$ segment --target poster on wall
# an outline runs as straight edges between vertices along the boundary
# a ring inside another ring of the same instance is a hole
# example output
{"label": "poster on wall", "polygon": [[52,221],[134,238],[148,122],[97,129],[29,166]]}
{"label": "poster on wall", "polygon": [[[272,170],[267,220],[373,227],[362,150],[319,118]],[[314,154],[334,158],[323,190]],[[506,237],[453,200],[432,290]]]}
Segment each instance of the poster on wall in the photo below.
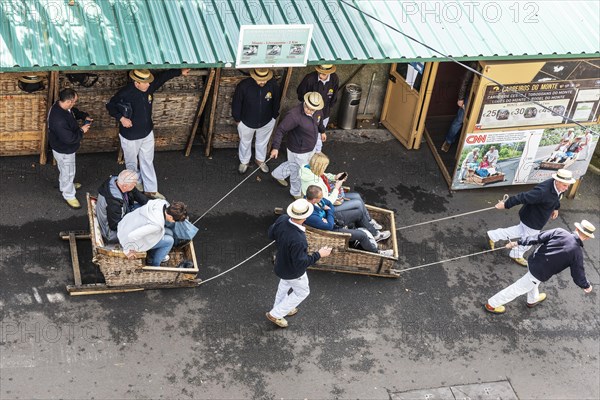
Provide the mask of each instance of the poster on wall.
{"label": "poster on wall", "polygon": [[312,23],[304,25],[241,25],[236,60],[236,68],[261,68],[306,66],[310,47],[313,29]]}
{"label": "poster on wall", "polygon": [[[595,60],[559,60],[545,63],[535,76],[531,82],[513,84],[502,87],[497,85],[489,85],[485,87],[485,93],[476,125],[476,130],[514,128],[519,127],[566,124],[574,121],[583,123],[597,121],[600,115],[600,64]],[[544,106],[544,107],[525,100],[522,94]]]}
{"label": "poster on wall", "polygon": [[539,129],[468,133],[465,138],[457,169],[454,173],[451,189],[456,190],[522,184],[535,184],[550,178],[558,169],[565,168],[572,171],[575,178],[582,176],[587,170],[599,138],[600,125],[595,124],[584,129],[580,127],[566,127]]}

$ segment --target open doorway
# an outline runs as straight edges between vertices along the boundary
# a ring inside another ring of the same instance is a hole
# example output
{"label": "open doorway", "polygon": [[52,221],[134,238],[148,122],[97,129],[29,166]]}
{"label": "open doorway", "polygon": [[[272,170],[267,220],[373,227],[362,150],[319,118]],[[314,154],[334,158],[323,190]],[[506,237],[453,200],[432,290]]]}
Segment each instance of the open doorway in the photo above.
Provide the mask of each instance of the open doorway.
{"label": "open doorway", "polygon": [[[460,65],[453,62],[440,62],[438,68],[433,88],[429,108],[425,122],[425,136],[428,143],[445,179],[450,187],[452,181],[451,177],[456,169],[456,165],[458,161],[458,152],[461,146],[461,138],[464,132],[464,125],[460,128],[455,140],[446,152],[441,149],[451,125],[459,110],[457,102],[463,80],[467,79],[467,85],[465,93],[466,102],[463,122],[468,119],[470,102],[469,98],[472,92],[472,74],[466,75],[467,70]],[[475,62],[471,66],[478,66]]]}

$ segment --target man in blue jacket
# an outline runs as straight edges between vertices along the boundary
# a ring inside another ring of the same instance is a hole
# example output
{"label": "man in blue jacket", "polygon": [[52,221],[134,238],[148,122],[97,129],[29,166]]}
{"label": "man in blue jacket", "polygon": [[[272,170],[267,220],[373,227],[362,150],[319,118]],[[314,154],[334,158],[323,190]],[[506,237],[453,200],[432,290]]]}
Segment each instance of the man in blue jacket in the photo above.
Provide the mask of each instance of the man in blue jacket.
{"label": "man in blue jacket", "polygon": [[158,191],[158,184],[153,163],[154,153],[154,139],[152,115],[153,95],[167,81],[180,75],[187,76],[189,69],[170,70],[154,75],[148,70],[133,70],[128,74],[133,81],[117,92],[106,105],[109,114],[119,122],[119,136],[127,169],[139,172],[146,196],[150,198],[165,199]]}
{"label": "man in blue jacket", "polygon": [[[52,106],[48,115],[48,133],[49,145],[53,152],[59,171],[59,188],[65,201],[71,208],[80,209],[81,205],[75,196],[76,190],[80,185],[73,182],[76,171],[76,158],[75,154],[79,147],[84,134],[87,133],[90,128],[92,120],[87,113],[80,111],[74,107],[78,99],[78,94],[72,89],[68,88],[62,90],[59,94],[59,100]],[[77,120],[85,120],[84,124],[80,127]]]}
{"label": "man in blue jacket", "polygon": [[267,319],[282,328],[286,328],[289,322],[283,317],[295,315],[298,311],[297,307],[310,293],[308,277],[306,271],[309,266],[315,264],[320,258],[329,256],[332,248],[324,247],[317,252],[308,255],[308,245],[303,224],[308,216],[312,215],[313,207],[306,199],[298,199],[289,205],[287,209],[287,215],[280,216],[268,231],[269,238],[275,241],[277,249],[274,271],[280,280],[273,308],[266,315]]}
{"label": "man in blue jacket", "polygon": [[[379,250],[376,242],[389,238],[391,234],[389,231],[378,231],[374,229],[370,222],[370,220],[357,210],[351,210],[343,211],[345,224],[350,224],[357,227],[356,229],[349,228],[344,226],[337,226],[335,220],[335,209],[333,204],[327,199],[323,198],[323,191],[319,186],[311,185],[306,189],[306,199],[314,206],[313,213],[305,220],[305,225],[318,229],[346,233],[350,233],[350,243],[358,243],[361,249],[386,256],[393,257],[393,250]],[[374,233],[370,233],[369,229],[374,231]]]}
{"label": "man in blue jacket", "polygon": [[[552,175],[553,179],[546,180],[527,192],[523,192],[509,198],[505,201],[501,201],[496,205],[496,209],[509,209],[516,205],[522,204],[519,214],[520,220],[519,224],[511,227],[487,231],[490,246],[493,250],[498,240],[508,240],[514,238],[523,238],[538,234],[550,218],[555,220],[558,216],[558,212],[562,195],[575,180],[571,171],[562,168]],[[510,259],[523,266],[527,266],[527,262],[523,257],[524,253],[532,246],[524,244],[511,248]]]}
{"label": "man in blue jacket", "polygon": [[238,152],[240,163],[238,173],[245,174],[252,154],[252,141],[256,131],[255,150],[255,161],[263,173],[269,173],[269,168],[265,163],[267,148],[276,120],[279,114],[280,98],[280,91],[272,71],[268,69],[254,69],[250,71],[251,77],[243,80],[236,86],[232,101],[232,115],[236,123],[240,139]]}
{"label": "man in blue jacket", "polygon": [[491,313],[500,314],[505,312],[504,304],[527,292],[527,307],[532,309],[547,298],[546,293],[539,293],[539,284],[548,280],[554,275],[558,274],[566,268],[570,268],[572,278],[576,285],[583,289],[586,294],[592,292],[592,286],[586,278],[583,262],[583,241],[594,238],[595,227],[585,219],[580,223],[575,223],[576,230],[572,233],[560,228],[554,229],[507,244],[505,248],[512,248],[518,245],[541,245],[529,258],[529,271],[521,278],[513,284],[491,297],[485,305],[485,310]]}

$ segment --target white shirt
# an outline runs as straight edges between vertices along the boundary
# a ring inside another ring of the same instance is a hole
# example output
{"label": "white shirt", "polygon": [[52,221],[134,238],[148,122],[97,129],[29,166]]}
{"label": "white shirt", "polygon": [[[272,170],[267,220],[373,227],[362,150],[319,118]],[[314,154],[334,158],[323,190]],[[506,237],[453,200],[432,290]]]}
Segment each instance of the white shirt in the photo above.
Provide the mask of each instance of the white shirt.
{"label": "white shirt", "polygon": [[305,232],[305,230],[306,230],[304,226],[296,223],[290,218],[288,221],[293,225],[295,226],[302,231]]}

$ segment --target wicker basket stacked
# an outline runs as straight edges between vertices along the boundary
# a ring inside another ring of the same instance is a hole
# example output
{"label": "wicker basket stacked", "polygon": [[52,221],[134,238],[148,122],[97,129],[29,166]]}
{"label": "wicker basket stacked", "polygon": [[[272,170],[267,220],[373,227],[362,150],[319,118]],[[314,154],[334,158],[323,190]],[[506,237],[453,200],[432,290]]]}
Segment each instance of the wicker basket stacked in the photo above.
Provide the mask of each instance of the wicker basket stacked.
{"label": "wicker basket stacked", "polygon": [[123,86],[127,83],[127,71],[96,71],[90,72],[91,76],[97,76],[98,80],[91,87],[85,87],[76,83],[72,83],[67,76],[74,73],[59,73],[59,89],[72,88],[78,92],[78,102],[76,107],[82,111],[89,113],[94,120],[93,129],[90,129],[82,141],[80,149],[77,153],[89,153],[114,151],[119,148],[118,129],[116,120],[109,115],[105,107],[105,105],[114,94]]}
{"label": "wicker basket stacked", "polygon": [[160,90],[155,93],[153,108],[153,119],[155,126],[154,130],[155,136],[155,148],[158,150],[180,150],[186,147],[192,125],[198,109],[199,103],[204,91],[204,85],[203,76],[199,75],[191,75],[186,77],[181,76],[168,81]]}
{"label": "wicker basket stacked", "polygon": [[31,93],[24,92],[18,85],[18,77],[23,74],[6,73],[0,75],[0,156],[40,154],[42,136],[46,121],[48,94],[49,87],[48,83],[49,73],[36,73],[35,75],[41,76],[44,89]]}

